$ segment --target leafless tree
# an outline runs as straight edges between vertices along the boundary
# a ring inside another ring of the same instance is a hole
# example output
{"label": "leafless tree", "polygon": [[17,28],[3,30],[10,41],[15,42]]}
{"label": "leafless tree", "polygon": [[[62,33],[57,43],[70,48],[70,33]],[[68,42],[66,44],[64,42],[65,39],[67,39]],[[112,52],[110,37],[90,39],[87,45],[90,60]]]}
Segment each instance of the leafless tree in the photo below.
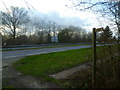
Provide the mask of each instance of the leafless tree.
{"label": "leafless tree", "polygon": [[[115,26],[116,24],[118,31],[118,38],[120,38],[120,1],[119,0],[117,1],[108,0],[110,1],[106,0],[102,1],[103,0],[95,0],[97,1],[93,0],[85,0],[87,1],[81,0],[70,0],[72,3],[72,5],[69,5],[80,11],[89,11],[102,16],[103,17],[109,20],[114,23]],[[68,4],[67,6],[69,6]],[[108,21],[107,23],[109,23]]]}
{"label": "leafless tree", "polygon": [[28,13],[24,8],[12,7],[11,7],[8,12],[2,12],[2,27],[3,25],[5,27],[4,31],[5,29],[8,33],[9,32],[10,35],[13,39],[14,41],[15,39],[17,35],[17,34],[21,28],[22,25],[28,23],[29,19]]}

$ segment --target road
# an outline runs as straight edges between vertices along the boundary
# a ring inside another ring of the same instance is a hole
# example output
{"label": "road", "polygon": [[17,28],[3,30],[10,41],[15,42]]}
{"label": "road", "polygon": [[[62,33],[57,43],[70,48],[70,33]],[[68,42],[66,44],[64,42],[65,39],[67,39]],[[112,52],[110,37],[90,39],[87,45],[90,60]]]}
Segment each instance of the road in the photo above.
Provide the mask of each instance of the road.
{"label": "road", "polygon": [[55,43],[51,44],[40,44],[26,45],[13,45],[7,46],[3,46],[3,48],[0,48],[0,50],[9,50],[22,49],[27,49],[30,48],[28,49],[33,48],[41,48],[46,47],[47,48],[48,47],[61,46],[73,45],[77,45],[88,44],[92,44],[90,43],[78,43],[74,44],[70,43]]}
{"label": "road", "polygon": [[2,52],[2,67],[7,66],[16,61],[19,60],[19,59],[24,57],[27,56],[39,54],[48,53],[53,52],[64,51],[68,50],[77,49],[91,47],[90,45],[87,45],[83,46],[76,46],[66,47],[52,48],[37,49],[22,50],[10,51],[6,51]]}
{"label": "road", "polygon": [[92,47],[90,45],[86,45],[84,46],[76,46],[66,47],[52,48],[36,49],[26,50],[22,50],[10,51],[6,51],[2,52],[2,58],[7,58],[20,57],[32,55],[39,54],[48,53],[53,52],[64,51],[68,50],[77,49],[83,48]]}

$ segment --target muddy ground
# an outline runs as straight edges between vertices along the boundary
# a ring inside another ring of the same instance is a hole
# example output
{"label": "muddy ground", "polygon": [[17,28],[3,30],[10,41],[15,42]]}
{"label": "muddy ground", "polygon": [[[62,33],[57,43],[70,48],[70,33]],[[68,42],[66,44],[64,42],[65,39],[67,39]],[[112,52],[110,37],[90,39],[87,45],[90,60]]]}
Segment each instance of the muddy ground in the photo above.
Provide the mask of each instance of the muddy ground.
{"label": "muddy ground", "polygon": [[36,77],[29,75],[25,75],[21,73],[19,73],[19,72],[15,70],[16,69],[11,66],[7,66],[9,67],[3,68],[2,79],[2,87],[11,86],[15,88],[56,88],[60,87],[52,83],[48,82],[46,82],[42,80],[41,79],[40,77]]}

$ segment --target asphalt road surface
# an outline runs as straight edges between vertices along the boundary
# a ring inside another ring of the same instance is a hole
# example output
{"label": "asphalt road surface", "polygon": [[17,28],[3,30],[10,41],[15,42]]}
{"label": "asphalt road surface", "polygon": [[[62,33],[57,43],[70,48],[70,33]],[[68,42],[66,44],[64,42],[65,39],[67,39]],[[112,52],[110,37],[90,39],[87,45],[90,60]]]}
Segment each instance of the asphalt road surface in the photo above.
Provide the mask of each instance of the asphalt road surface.
{"label": "asphalt road surface", "polygon": [[3,60],[5,58],[7,58],[20,57],[33,55],[40,54],[53,52],[64,51],[68,50],[77,49],[83,48],[92,47],[90,45],[86,45],[84,46],[76,46],[66,47],[52,48],[36,49],[26,50],[22,50],[10,51],[6,51],[2,52],[2,56]]}

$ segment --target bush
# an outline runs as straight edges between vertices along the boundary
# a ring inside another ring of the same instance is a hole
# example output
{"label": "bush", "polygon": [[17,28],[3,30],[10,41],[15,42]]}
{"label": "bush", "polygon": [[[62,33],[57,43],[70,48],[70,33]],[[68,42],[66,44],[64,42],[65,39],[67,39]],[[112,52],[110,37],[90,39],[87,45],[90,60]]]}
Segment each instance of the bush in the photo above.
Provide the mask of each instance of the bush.
{"label": "bush", "polygon": [[[115,57],[109,60],[105,61],[102,63],[97,64],[96,80],[95,85],[96,88],[120,88],[120,71],[119,73],[120,68],[120,64],[117,58],[118,57]],[[71,88],[92,88],[92,67],[88,67],[90,68],[77,72],[63,80],[61,80],[62,84],[63,82],[64,84],[63,83],[64,87]]]}

